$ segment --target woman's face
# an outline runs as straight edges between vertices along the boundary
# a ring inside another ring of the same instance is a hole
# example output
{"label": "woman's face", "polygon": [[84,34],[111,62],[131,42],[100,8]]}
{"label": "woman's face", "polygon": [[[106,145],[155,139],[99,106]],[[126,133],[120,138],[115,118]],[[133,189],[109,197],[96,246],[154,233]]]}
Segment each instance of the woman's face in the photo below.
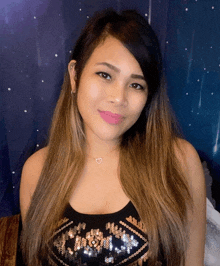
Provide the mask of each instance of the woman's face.
{"label": "woman's face", "polygon": [[[85,131],[87,138],[94,137],[94,135],[100,139],[106,141],[110,141],[117,142],[120,136],[128,130],[138,119],[146,103],[148,94],[148,88],[139,64],[135,58],[121,42],[115,38],[111,37],[107,37],[104,42],[98,45],[87,62],[84,68],[80,79],[77,98],[78,109],[83,119]],[[72,85],[73,88],[74,71],[70,73]],[[111,115],[111,114],[120,114],[122,117]]]}

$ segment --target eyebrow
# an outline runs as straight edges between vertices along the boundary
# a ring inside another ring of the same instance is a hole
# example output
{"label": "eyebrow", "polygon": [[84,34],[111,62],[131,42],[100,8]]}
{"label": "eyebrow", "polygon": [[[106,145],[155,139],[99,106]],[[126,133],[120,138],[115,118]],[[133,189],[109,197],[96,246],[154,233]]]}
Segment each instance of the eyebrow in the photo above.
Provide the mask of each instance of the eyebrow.
{"label": "eyebrow", "polygon": [[[115,67],[115,66],[106,62],[99,62],[101,63],[96,63],[96,65],[102,65],[106,66],[111,69],[118,73],[119,73],[121,72],[119,68]],[[145,81],[145,80],[144,76],[136,74],[131,74],[131,76],[129,77],[136,79],[140,79]]]}

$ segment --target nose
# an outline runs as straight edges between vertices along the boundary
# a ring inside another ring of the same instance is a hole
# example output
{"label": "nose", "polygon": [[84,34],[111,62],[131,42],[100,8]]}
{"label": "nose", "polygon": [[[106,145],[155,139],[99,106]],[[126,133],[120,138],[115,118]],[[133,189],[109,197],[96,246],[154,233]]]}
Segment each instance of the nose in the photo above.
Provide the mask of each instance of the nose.
{"label": "nose", "polygon": [[119,106],[122,105],[122,106],[126,106],[127,104],[127,94],[125,86],[124,86],[121,84],[116,84],[115,82],[115,84],[111,86],[110,90],[107,91],[108,96],[108,100],[113,103]]}

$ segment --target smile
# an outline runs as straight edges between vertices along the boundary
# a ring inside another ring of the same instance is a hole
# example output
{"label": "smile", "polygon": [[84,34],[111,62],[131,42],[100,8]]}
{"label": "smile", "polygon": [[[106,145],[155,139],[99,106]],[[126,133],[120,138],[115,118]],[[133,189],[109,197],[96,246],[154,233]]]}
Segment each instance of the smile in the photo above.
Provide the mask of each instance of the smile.
{"label": "smile", "polygon": [[123,117],[120,115],[114,114],[110,112],[106,111],[100,111],[98,110],[100,114],[100,115],[103,119],[104,120],[108,123],[111,124],[119,124],[123,121]]}

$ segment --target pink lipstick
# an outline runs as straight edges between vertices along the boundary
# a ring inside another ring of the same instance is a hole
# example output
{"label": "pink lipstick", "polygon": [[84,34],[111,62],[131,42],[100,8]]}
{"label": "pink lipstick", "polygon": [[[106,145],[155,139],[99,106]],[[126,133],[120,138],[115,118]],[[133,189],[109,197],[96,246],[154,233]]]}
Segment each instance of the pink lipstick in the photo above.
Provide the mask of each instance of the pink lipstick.
{"label": "pink lipstick", "polygon": [[120,124],[122,121],[122,117],[123,119],[122,115],[116,114],[114,114],[108,111],[100,111],[98,110],[100,114],[100,115],[103,119],[104,120],[108,123],[111,124]]}

